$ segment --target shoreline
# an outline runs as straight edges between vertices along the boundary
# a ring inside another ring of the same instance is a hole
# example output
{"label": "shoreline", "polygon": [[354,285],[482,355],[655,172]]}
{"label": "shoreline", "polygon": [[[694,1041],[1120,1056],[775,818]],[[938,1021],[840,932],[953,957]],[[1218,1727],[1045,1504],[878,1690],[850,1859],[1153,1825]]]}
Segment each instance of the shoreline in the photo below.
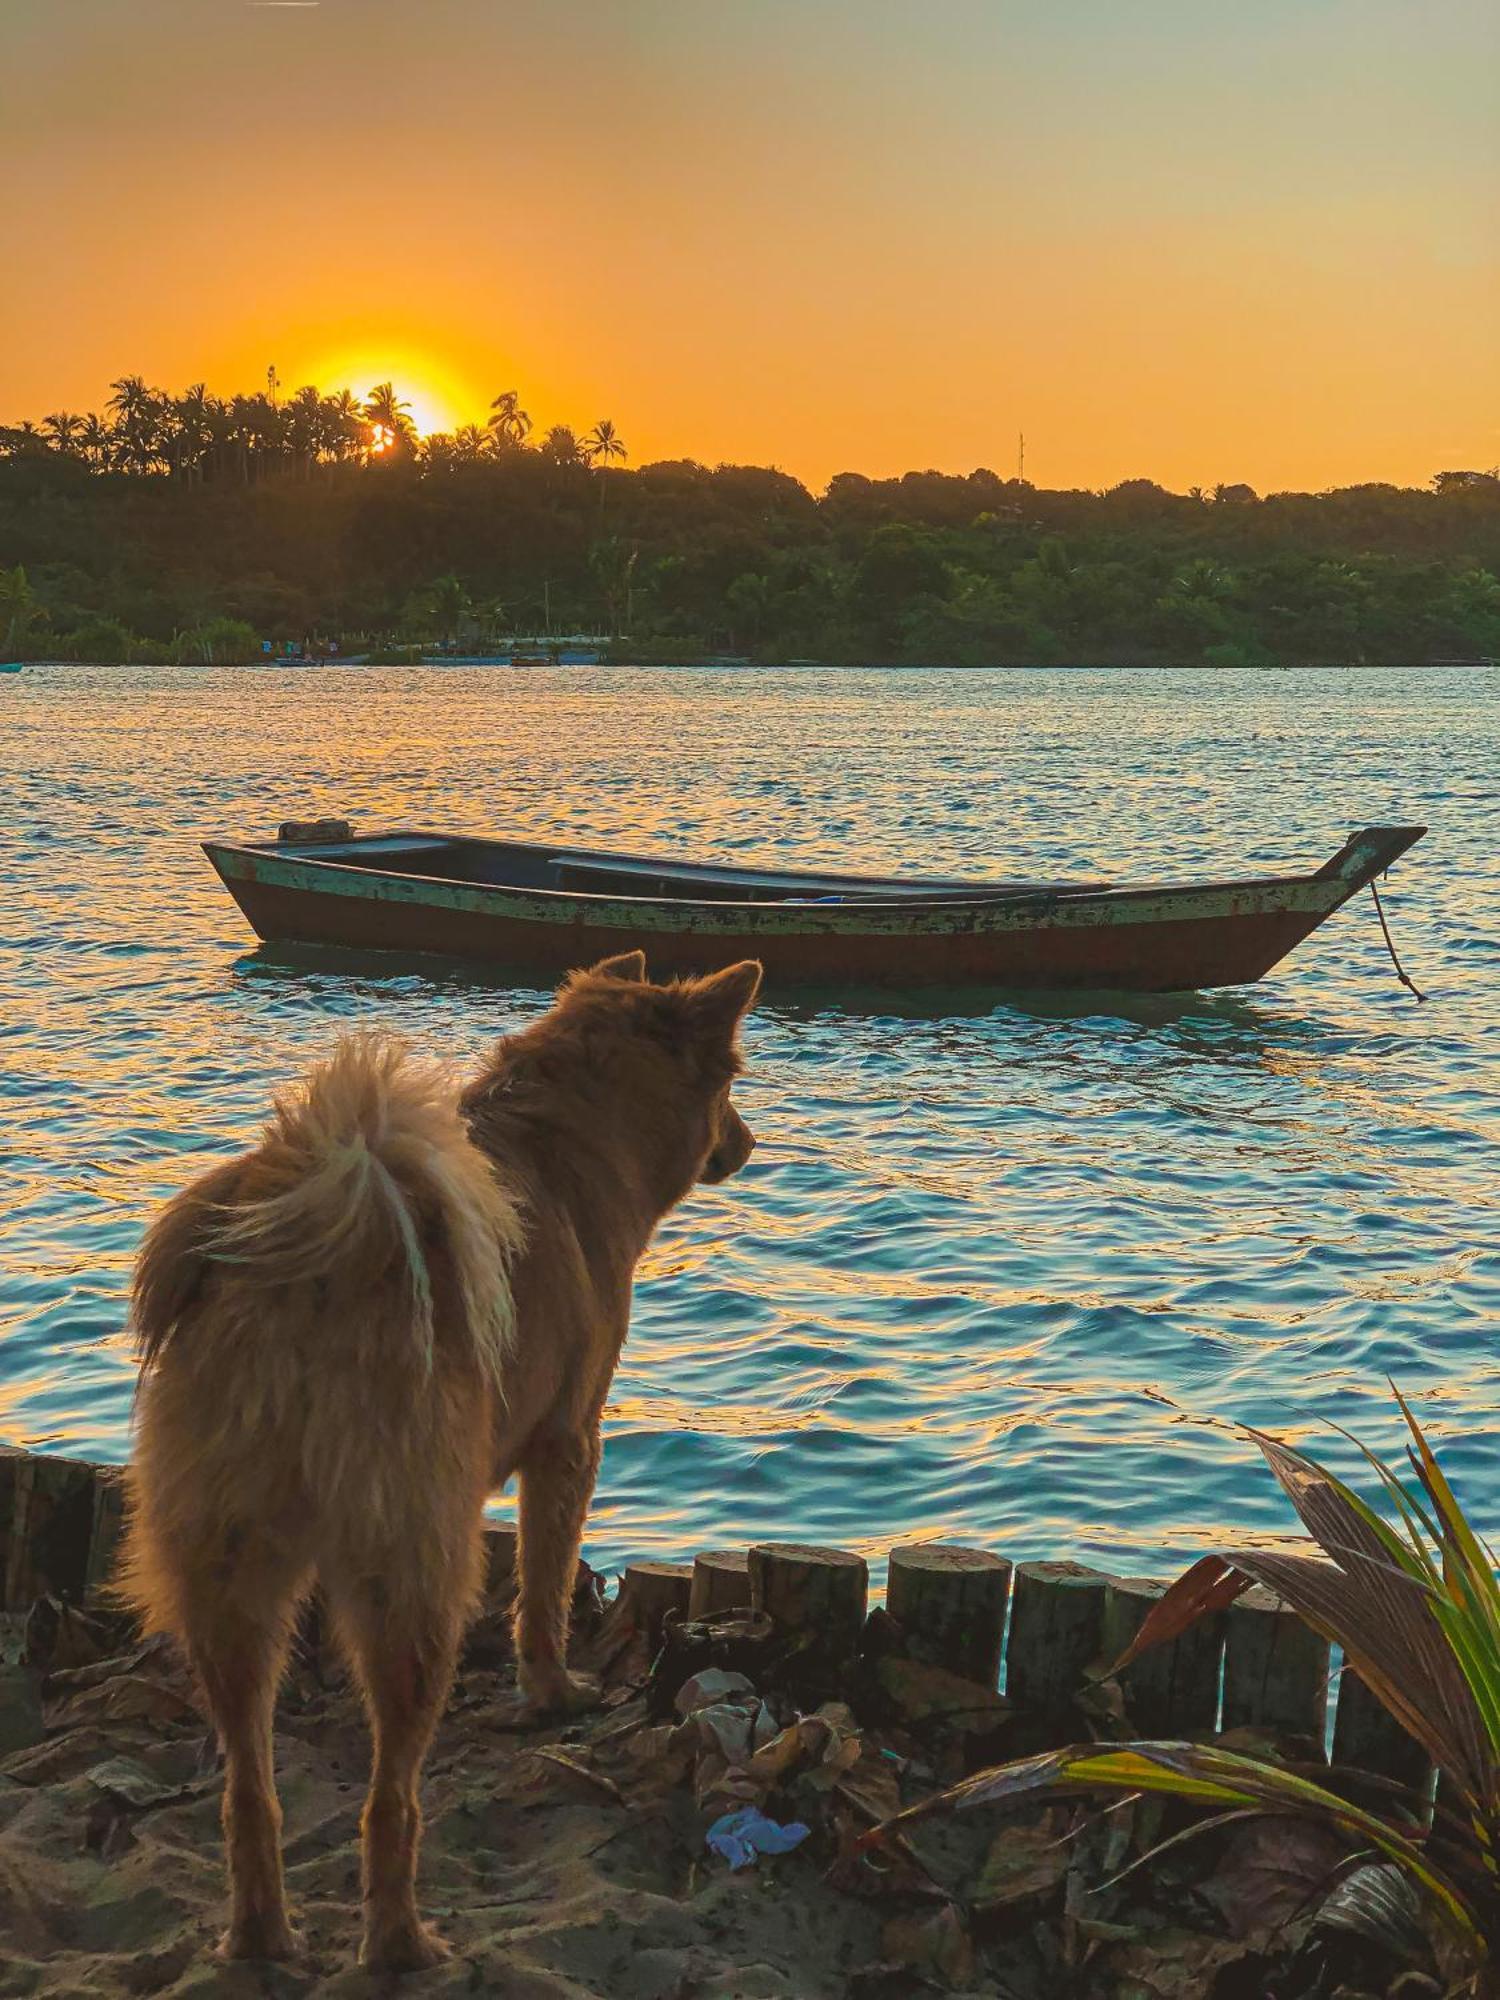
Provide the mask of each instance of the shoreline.
{"label": "shoreline", "polygon": [[[1156,1729],[1188,1688],[1217,1705],[1218,1651],[1190,1634],[1111,1681],[1091,1678],[1137,1626],[1152,1593],[1124,1578],[1103,1590],[1073,1565],[1004,1566],[992,1557],[928,1563],[904,1624],[878,1608],[853,1633],[841,1620],[864,1606],[857,1573],[830,1553],[786,1547],[755,1566],[755,1606],[684,1607],[682,1565],[638,1565],[613,1600],[585,1567],[575,1588],[570,1662],[599,1684],[598,1706],[561,1725],[517,1714],[509,1636],[515,1541],[492,1534],[487,1589],[425,1771],[419,1903],[454,1951],[448,1963],[402,1989],[425,1993],[503,1992],[513,2000],[903,2000],[944,1990],[994,2000],[1048,2000],[1069,1965],[1067,1990],[1097,2000],[1259,1992],[1311,1939],[1311,1918],[1264,1892],[1268,1834],[1253,1824],[1209,1832],[1148,1869],[1123,1866],[1163,1845],[1157,1811],[1040,1799],[954,1814],[949,1806],[886,1835],[875,1829],[994,1764],[1093,1736],[1105,1743]],[[214,1963],[225,1904],[218,1759],[181,1660],[101,1605],[96,1588],[116,1484],[82,1464],[37,1482],[44,1459],[0,1455],[0,1520],[11,1528],[4,1572],[30,1604],[0,1614],[0,1993],[48,1996],[390,1994],[390,1983],[358,1972],[358,1826],[371,1754],[363,1715],[314,1607],[304,1615],[277,1706],[274,1753],[289,1893],[303,1937],[295,1960],[274,1970]],[[1224,1727],[1307,1754],[1328,1665],[1309,1656],[1310,1632],[1274,1604],[1230,1613]],[[1044,1641],[1027,1685],[1004,1695],[933,1657],[933,1603],[966,1601],[938,1647],[983,1673],[1002,1581],[1017,1625]],[[48,1549],[94,1573],[96,1587],[61,1593],[29,1556]],[[718,1554],[713,1587],[732,1600],[750,1572]],[[733,1843],[744,1813],[773,1843],[758,1856]]]}
{"label": "shoreline", "polygon": [[1099,674],[1198,673],[1220,677],[1314,673],[1483,673],[1500,669],[1500,659],[1444,660],[1400,663],[1341,661],[1309,661],[1218,665],[1194,661],[1026,663],[858,662],[652,659],[648,657],[580,664],[553,662],[522,664],[499,658],[432,656],[393,665],[374,664],[360,655],[330,658],[257,660],[219,663],[152,661],[90,661],[50,657],[21,659],[22,670],[83,667],[91,670],[206,673],[211,672],[360,668],[375,672],[404,672],[416,669],[502,668],[522,673],[559,671],[573,675],[625,671],[669,671],[726,673]]}

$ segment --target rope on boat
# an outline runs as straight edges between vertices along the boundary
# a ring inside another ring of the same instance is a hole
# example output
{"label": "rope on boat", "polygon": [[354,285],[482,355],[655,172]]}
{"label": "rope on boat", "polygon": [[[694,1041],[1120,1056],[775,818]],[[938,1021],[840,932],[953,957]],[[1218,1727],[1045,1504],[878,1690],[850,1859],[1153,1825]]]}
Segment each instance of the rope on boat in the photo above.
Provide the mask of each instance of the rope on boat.
{"label": "rope on boat", "polygon": [[1369,884],[1388,951],[1399,979],[1414,995],[1420,1003],[1429,997],[1419,989],[1403,968],[1396,952],[1374,877]]}

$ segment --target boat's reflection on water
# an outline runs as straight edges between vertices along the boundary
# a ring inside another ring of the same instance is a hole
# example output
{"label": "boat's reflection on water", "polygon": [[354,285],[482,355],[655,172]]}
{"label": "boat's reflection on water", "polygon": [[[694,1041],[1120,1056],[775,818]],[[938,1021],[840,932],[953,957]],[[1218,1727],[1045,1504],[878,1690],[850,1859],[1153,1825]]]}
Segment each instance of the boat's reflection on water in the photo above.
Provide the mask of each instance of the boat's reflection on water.
{"label": "boat's reflection on water", "polygon": [[[968,987],[903,989],[886,986],[765,987],[756,1014],[791,1024],[843,1016],[863,1022],[900,1021],[931,1024],[986,1021],[1001,1017],[1020,1023],[1118,1023],[1139,1029],[1183,1029],[1206,1044],[1222,1039],[1243,1054],[1259,1041],[1284,1046],[1318,1042],[1324,1024],[1244,988],[1155,994],[1105,989],[1047,991]],[[558,981],[533,969],[482,965],[432,954],[369,951],[319,945],[285,943],[261,946],[233,962],[235,981],[275,984],[313,996],[341,986],[367,994],[383,990],[409,997],[415,988],[427,987],[435,997],[464,1004],[480,996],[502,996],[527,1012],[549,1001]]]}

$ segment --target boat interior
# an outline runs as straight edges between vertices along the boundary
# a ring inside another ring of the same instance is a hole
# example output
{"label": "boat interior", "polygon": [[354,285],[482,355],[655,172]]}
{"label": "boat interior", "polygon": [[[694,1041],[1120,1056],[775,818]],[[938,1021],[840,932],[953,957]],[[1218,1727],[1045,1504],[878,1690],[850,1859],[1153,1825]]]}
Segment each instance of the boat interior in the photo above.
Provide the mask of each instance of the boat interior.
{"label": "boat interior", "polygon": [[266,843],[267,851],[299,859],[385,873],[498,887],[638,898],[725,902],[809,902],[863,900],[971,900],[976,896],[1095,890],[1113,885],[1097,882],[889,878],[681,863],[665,859],[416,832],[396,832],[386,835],[317,842]]}

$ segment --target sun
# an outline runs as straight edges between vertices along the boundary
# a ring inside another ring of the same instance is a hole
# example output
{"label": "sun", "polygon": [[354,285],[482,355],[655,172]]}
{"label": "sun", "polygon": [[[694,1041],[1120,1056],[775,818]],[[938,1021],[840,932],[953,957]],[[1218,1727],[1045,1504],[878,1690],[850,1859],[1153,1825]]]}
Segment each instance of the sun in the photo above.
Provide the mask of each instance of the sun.
{"label": "sun", "polygon": [[[363,403],[376,383],[392,382],[400,399],[408,406],[418,435],[449,431],[480,418],[479,400],[455,371],[428,354],[400,343],[378,344],[371,342],[338,349],[305,359],[294,373],[288,370],[287,381],[312,381],[325,395],[347,388]],[[374,447],[377,452],[383,447],[378,439]]]}

